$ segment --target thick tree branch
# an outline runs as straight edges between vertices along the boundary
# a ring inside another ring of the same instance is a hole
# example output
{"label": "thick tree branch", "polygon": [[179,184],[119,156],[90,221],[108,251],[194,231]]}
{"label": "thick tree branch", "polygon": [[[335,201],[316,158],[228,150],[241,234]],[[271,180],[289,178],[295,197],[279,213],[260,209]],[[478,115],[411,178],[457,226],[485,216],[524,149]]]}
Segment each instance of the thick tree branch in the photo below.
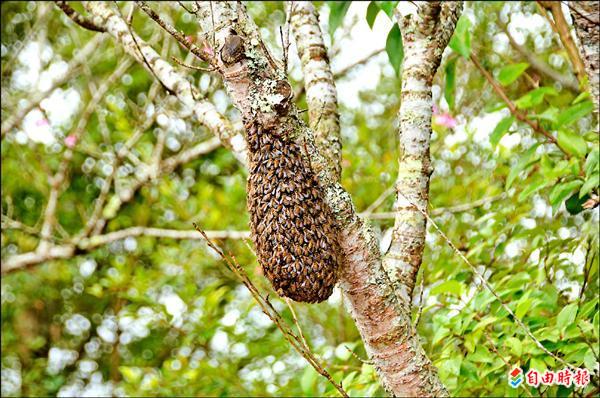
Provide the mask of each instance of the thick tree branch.
{"label": "thick tree branch", "polygon": [[183,104],[193,111],[199,123],[205,126],[220,139],[223,145],[231,149],[237,158],[244,164],[246,163],[246,145],[243,135],[239,132],[234,130],[229,121],[221,114],[217,110],[213,104],[205,100],[196,100],[199,96],[198,90],[183,76],[176,71],[169,63],[162,59],[156,51],[139,37],[133,37],[126,22],[105,2],[91,2],[84,2],[84,6],[93,17],[94,23],[105,28],[108,33],[122,46],[124,50],[146,68],[151,68],[159,79],[172,91]]}
{"label": "thick tree branch", "polygon": [[295,37],[298,54],[301,60],[304,77],[304,84],[309,114],[309,124],[315,135],[315,140],[318,150],[326,157],[331,170],[335,178],[339,179],[341,174],[341,139],[336,87],[331,69],[327,52],[319,24],[318,13],[310,1],[297,2],[293,0],[290,5],[291,11],[291,25]]}
{"label": "thick tree branch", "polygon": [[400,155],[399,169],[396,185],[397,194],[393,210],[396,214],[391,244],[384,258],[384,267],[399,290],[401,299],[410,307],[411,299],[425,244],[426,220],[421,211],[427,211],[429,195],[429,181],[432,170],[429,148],[430,143],[432,110],[433,105],[431,92],[433,77],[441,61],[442,54],[452,34],[462,8],[461,2],[446,2],[442,4],[420,3],[418,14],[411,14],[403,17],[396,14],[402,33],[405,53],[402,74],[401,106],[399,113],[400,127],[399,131]]}
{"label": "thick tree branch", "polygon": [[576,33],[580,44],[579,51],[583,59],[589,83],[590,91],[595,107],[597,113],[600,106],[599,102],[600,70],[600,4],[596,1],[570,1],[569,5]]}
{"label": "thick tree branch", "polygon": [[[435,395],[439,396],[447,394],[422,348],[417,334],[412,326],[410,310],[396,295],[388,276],[383,267],[376,239],[373,233],[357,215],[350,197],[328,170],[326,159],[316,149],[312,131],[304,126],[297,115],[297,109],[290,103],[288,113],[283,112],[283,116],[273,110],[282,105],[282,97],[268,91],[286,86],[285,77],[270,58],[254,23],[249,19],[242,4],[231,2],[199,3],[197,15],[204,31],[211,31],[213,24],[218,27],[214,35],[221,51],[219,61],[224,82],[231,98],[246,120],[253,120],[261,125],[293,131],[296,142],[306,148],[313,168],[318,177],[328,203],[335,215],[340,227],[338,238],[343,255],[343,261],[339,284],[344,293],[345,301],[361,335],[367,351],[387,390],[396,396]],[[244,47],[243,56],[237,50],[240,44]],[[261,73],[250,73],[258,69]]]}

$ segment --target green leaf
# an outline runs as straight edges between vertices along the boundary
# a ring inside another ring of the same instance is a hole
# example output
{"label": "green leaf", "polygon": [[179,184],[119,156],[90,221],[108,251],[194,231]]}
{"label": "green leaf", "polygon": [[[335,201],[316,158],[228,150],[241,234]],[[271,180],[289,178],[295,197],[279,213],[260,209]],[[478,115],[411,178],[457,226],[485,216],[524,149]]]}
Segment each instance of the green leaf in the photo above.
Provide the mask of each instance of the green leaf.
{"label": "green leaf", "polygon": [[572,103],[573,105],[581,102],[588,98],[589,98],[590,95],[588,91],[584,91],[578,95]]}
{"label": "green leaf", "polygon": [[504,86],[506,86],[514,82],[520,75],[524,73],[527,68],[529,67],[529,63],[519,63],[515,64],[508,65],[502,68],[499,73],[498,77],[498,81]]}
{"label": "green leaf", "polygon": [[586,175],[591,175],[600,171],[599,166],[600,154],[600,150],[596,147],[587,156],[584,168]]}
{"label": "green leaf", "polygon": [[570,154],[579,157],[584,157],[587,151],[587,145],[584,139],[580,136],[572,132],[567,130],[562,129],[558,131],[557,140],[559,145]]}
{"label": "green leaf", "polygon": [[529,298],[527,294],[527,297],[525,296],[520,300],[518,305],[515,311],[515,314],[517,318],[522,320],[524,315],[525,315],[533,303],[533,299]]}
{"label": "green leaf", "polygon": [[546,120],[550,122],[554,125],[557,124],[559,112],[558,114],[558,109],[554,107],[549,107],[542,113],[538,115],[535,115],[535,118],[543,120]]}
{"label": "green leaf", "polygon": [[315,395],[315,386],[317,379],[318,375],[312,366],[307,366],[304,371],[301,378],[300,383],[303,392],[307,395],[311,396]]}
{"label": "green leaf", "polygon": [[509,337],[506,342],[508,346],[511,350],[514,355],[518,358],[521,357],[523,350],[521,341],[515,337]]}
{"label": "green leaf", "polygon": [[526,94],[521,97],[515,101],[515,105],[520,109],[526,109],[540,104],[543,100],[546,95],[550,96],[554,96],[558,95],[557,91],[551,87],[540,87],[540,88],[533,90]]}
{"label": "green leaf", "polygon": [[449,280],[443,282],[436,286],[431,289],[430,294],[435,295],[442,293],[446,293],[455,295],[459,296],[463,288],[463,284],[455,280]]}
{"label": "green leaf", "polygon": [[332,38],[336,29],[341,25],[351,3],[351,1],[334,1],[326,3],[330,6],[329,24],[329,32]]}
{"label": "green leaf", "polygon": [[404,54],[403,49],[403,44],[400,30],[397,24],[394,25],[388,34],[386,42],[386,51],[388,55],[390,62],[393,67],[397,77],[399,77],[403,58]]}
{"label": "green leaf", "polygon": [[119,370],[125,380],[129,383],[136,384],[140,381],[142,376],[143,376],[143,372],[142,369],[136,367],[120,366],[119,365]]}
{"label": "green leaf", "polygon": [[374,1],[371,1],[367,9],[366,18],[368,24],[371,29],[372,29],[376,18],[381,9],[379,7],[376,3],[378,3]]}
{"label": "green leaf", "polygon": [[594,190],[594,189],[599,187],[600,183],[600,174],[596,173],[588,177],[588,178],[584,183],[581,188],[578,196],[581,198],[585,196]]}
{"label": "green leaf", "polygon": [[518,197],[518,201],[521,202],[525,200],[532,194],[536,192],[542,188],[552,183],[552,181],[545,179],[541,174],[536,174],[527,184]]}
{"label": "green leaf", "polygon": [[576,317],[578,308],[577,304],[570,304],[565,306],[558,315],[556,320],[557,326],[561,331],[568,326],[573,323]]}
{"label": "green leaf", "polygon": [[399,1],[375,1],[376,5],[383,11],[391,18],[393,18],[394,10],[396,7]]}
{"label": "green leaf", "polygon": [[557,119],[557,127],[568,125],[580,119],[590,113],[593,109],[593,103],[590,101],[586,101],[579,103],[572,106],[560,113]]}
{"label": "green leaf", "polygon": [[565,199],[576,189],[580,187],[583,183],[580,179],[572,181],[555,185],[549,195],[550,204],[552,205],[554,213],[556,211],[564,199]]}
{"label": "green leaf", "polygon": [[471,24],[469,19],[463,15],[460,18],[457,24],[453,35],[449,43],[450,48],[464,57],[468,59],[470,57],[471,49]]}
{"label": "green leaf", "polygon": [[446,77],[445,78],[445,89],[444,96],[448,105],[450,110],[453,110],[455,105],[455,93],[456,83],[455,79],[456,73],[456,63],[458,58],[452,56],[448,61],[445,68]]}
{"label": "green leaf", "polygon": [[509,116],[502,119],[495,128],[490,137],[490,141],[491,145],[495,148],[501,139],[506,133],[515,121],[515,116]]}
{"label": "green leaf", "polygon": [[584,211],[583,204],[589,199],[589,195],[584,195],[580,197],[579,193],[575,193],[569,198],[565,202],[565,206],[568,212],[574,215]]}
{"label": "green leaf", "polygon": [[538,160],[539,156],[536,151],[540,144],[535,144],[524,153],[521,158],[516,165],[512,167],[507,178],[506,185],[506,189],[509,189],[516,178],[521,172],[530,166]]}

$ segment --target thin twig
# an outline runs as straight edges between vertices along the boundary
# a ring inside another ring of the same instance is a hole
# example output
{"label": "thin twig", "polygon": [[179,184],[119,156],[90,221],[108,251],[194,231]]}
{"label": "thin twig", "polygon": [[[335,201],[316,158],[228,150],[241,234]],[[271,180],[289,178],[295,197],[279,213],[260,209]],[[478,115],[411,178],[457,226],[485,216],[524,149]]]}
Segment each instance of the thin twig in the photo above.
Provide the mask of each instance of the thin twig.
{"label": "thin twig", "polygon": [[452,249],[471,269],[474,274],[479,278],[481,282],[486,288],[496,299],[500,304],[513,318],[516,323],[535,344],[544,352],[565,366],[572,369],[576,369],[576,366],[571,365],[561,358],[549,351],[532,333],[522,320],[516,316],[514,312],[507,306],[487,280],[480,272],[465,256],[454,244],[427,213],[407,198],[402,192],[398,191],[398,194],[402,196],[404,199],[421,213],[441,236]]}
{"label": "thin twig", "polygon": [[519,120],[527,124],[536,132],[545,136],[548,142],[555,144],[569,159],[571,156],[567,151],[563,149],[556,139],[537,122],[530,120],[527,116],[527,114],[518,110],[516,106],[508,97],[504,90],[488,71],[483,67],[475,54],[471,52],[470,58],[476,67],[484,76],[491,85],[494,90],[507,105],[511,113]]}
{"label": "thin twig", "polygon": [[310,349],[304,345],[302,339],[292,332],[292,331],[285,321],[269,301],[268,296],[263,297],[243,269],[232,255],[226,256],[223,251],[208,238],[204,231],[194,224],[194,228],[203,236],[208,246],[216,252],[222,259],[230,270],[242,281],[264,313],[273,321],[293,348],[297,350],[317,372],[327,379],[337,390],[343,397],[348,397],[348,395],[341,385],[334,380],[327,370],[324,369]]}

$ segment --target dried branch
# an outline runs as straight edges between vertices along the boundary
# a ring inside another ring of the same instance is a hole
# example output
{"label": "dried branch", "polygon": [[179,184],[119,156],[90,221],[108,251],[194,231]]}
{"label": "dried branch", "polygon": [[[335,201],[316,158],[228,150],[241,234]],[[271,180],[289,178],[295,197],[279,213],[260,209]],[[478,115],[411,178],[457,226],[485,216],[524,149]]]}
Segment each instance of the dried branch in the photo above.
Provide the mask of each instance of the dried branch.
{"label": "dried branch", "polygon": [[348,397],[348,395],[341,385],[335,381],[329,373],[320,363],[314,354],[306,344],[304,338],[299,336],[294,333],[282,317],[272,305],[268,299],[268,295],[264,298],[249,278],[244,270],[233,256],[227,257],[220,248],[213,243],[204,231],[194,224],[196,231],[199,232],[206,241],[209,247],[215,251],[220,256],[227,266],[240,280],[250,292],[255,300],[262,310],[264,314],[270,318],[280,330],[286,339],[299,354],[304,357],[311,366],[331,383],[343,397]]}
{"label": "dried branch", "polygon": [[[73,156],[73,149],[68,146],[65,150],[57,171],[50,180],[50,195],[44,212],[43,223],[41,230],[41,239],[37,250],[42,253],[48,249],[49,242],[56,223],[55,213],[57,208],[59,195],[68,187],[68,166]],[[75,128],[69,135],[75,142],[79,141],[90,118],[95,111],[97,106],[113,83],[123,75],[128,70],[132,63],[129,58],[121,63],[113,73],[102,83],[88,103]]]}
{"label": "dried branch", "polygon": [[528,124],[534,132],[538,133],[546,137],[547,141],[555,145],[563,152],[566,157],[570,158],[570,154],[563,148],[560,145],[551,133],[544,129],[538,121],[534,121],[527,117],[527,113],[520,111],[512,101],[510,100],[502,87],[493,77],[481,64],[474,52],[472,52],[470,58],[475,66],[492,86],[494,90],[506,104],[512,115],[522,122]]}
{"label": "dried branch", "polygon": [[581,57],[578,49],[571,35],[569,26],[562,11],[561,1],[537,1],[543,7],[551,11],[554,21],[554,26],[565,49],[572,64],[580,84],[584,82],[586,75],[585,66]]}
{"label": "dried branch", "polygon": [[214,104],[204,100],[197,100],[200,96],[195,87],[191,86],[184,76],[179,73],[150,46],[140,38],[136,36],[134,42],[133,35],[129,30],[126,22],[104,2],[90,2],[83,2],[87,10],[105,27],[107,31],[126,52],[134,57],[140,63],[146,66],[137,48],[137,43],[151,67],[159,76],[161,81],[172,90],[180,101],[193,111],[199,123],[205,126],[220,139],[222,144],[231,149],[236,157],[242,164],[246,165],[246,144],[243,135],[231,125],[230,121],[218,112]]}
{"label": "dried branch", "polygon": [[68,5],[66,1],[54,1],[57,6],[72,20],[77,24],[85,29],[97,32],[105,32],[105,29],[96,25],[89,19],[81,15]]}
{"label": "dried branch", "polygon": [[[4,274],[29,267],[49,261],[60,259],[69,259],[81,254],[91,251],[105,245],[130,237],[152,237],[164,239],[187,240],[202,240],[194,230],[180,230],[164,229],[138,226],[116,231],[101,235],[96,235],[89,238],[83,238],[76,244],[71,243],[58,245],[51,245],[44,252],[34,251],[11,256],[2,260],[1,273]],[[246,239],[249,235],[249,231],[242,231],[225,230],[221,231],[206,231],[206,234],[212,239]]]}
{"label": "dried branch", "polygon": [[184,34],[178,31],[171,25],[162,19],[153,9],[149,7],[145,1],[136,1],[137,6],[141,8],[145,13],[171,35],[182,45],[203,61],[207,62],[212,65],[214,64],[213,59],[206,50],[201,49],[188,40],[186,38]]}

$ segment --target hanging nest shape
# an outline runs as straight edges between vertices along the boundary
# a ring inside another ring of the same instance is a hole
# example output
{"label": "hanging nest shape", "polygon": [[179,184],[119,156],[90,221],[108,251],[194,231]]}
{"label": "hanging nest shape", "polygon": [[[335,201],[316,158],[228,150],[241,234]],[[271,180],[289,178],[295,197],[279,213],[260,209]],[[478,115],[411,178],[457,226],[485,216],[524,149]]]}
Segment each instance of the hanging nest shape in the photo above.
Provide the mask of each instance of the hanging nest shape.
{"label": "hanging nest shape", "polygon": [[314,173],[302,156],[302,148],[285,133],[273,130],[261,130],[256,127],[251,127],[248,132],[249,154],[248,205],[251,221],[251,232],[258,258],[264,273],[280,296],[288,297],[296,301],[314,303],[326,300],[331,294],[338,277],[338,247],[336,224],[331,210],[325,201],[323,192]]}

